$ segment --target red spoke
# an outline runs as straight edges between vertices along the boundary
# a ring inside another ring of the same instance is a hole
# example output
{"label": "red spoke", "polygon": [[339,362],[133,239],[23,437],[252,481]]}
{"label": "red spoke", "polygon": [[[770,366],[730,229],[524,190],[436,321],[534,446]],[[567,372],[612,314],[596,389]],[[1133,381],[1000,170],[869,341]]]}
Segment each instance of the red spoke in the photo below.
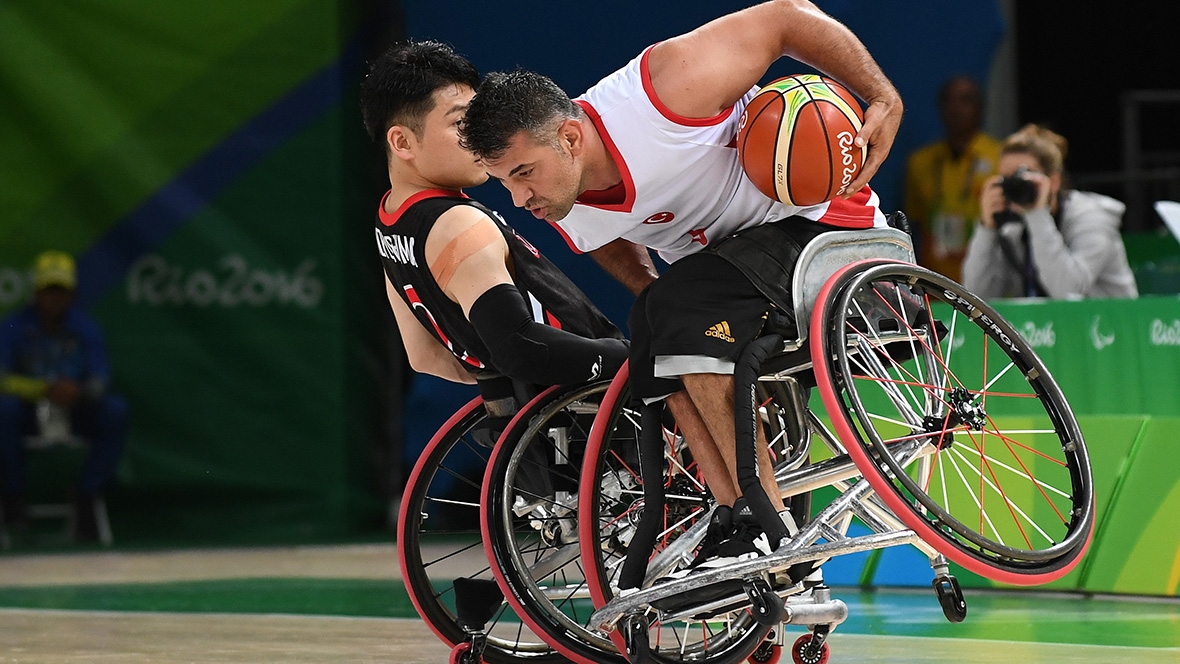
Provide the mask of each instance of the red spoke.
{"label": "red spoke", "polygon": [[[889,378],[884,378],[865,375],[858,375],[853,377],[855,377],[860,379],[891,383],[895,384],[906,385],[936,390],[945,389],[934,385],[913,381],[907,381]],[[901,367],[897,367],[904,371],[906,371]]]}
{"label": "red spoke", "polygon": [[[1031,481],[1040,493],[1050,505],[1054,511],[1062,521],[1063,524],[1068,524],[1068,522],[1058,509],[1054,502],[1048,496],[1039,482],[1034,479],[1032,475],[1023,462],[1008,443],[1007,438],[1001,434],[997,434],[1005,444],[1006,447],[1023,470],[1027,479]],[[991,419],[989,416],[989,423]]]}
{"label": "red spoke", "polygon": [[977,392],[973,392],[973,394],[978,394],[995,397],[1022,398],[1031,398],[1036,399],[1040,397],[1035,394],[1009,393],[989,391],[990,390],[982,390]]}
{"label": "red spoke", "polygon": [[605,524],[603,528],[611,526],[615,524],[620,520],[627,516],[637,508],[638,502],[631,505],[625,510],[620,514]]}
{"label": "red spoke", "polygon": [[[942,356],[941,349],[941,344],[934,321],[932,309],[930,302],[928,293],[923,293],[923,297],[926,307],[926,311],[930,321],[934,338],[935,346],[940,357]],[[949,341],[953,344],[953,338]]]}
{"label": "red spoke", "polygon": [[[980,477],[979,488],[980,500],[979,504],[980,508],[980,523],[978,532],[983,533],[983,529],[985,510],[984,506],[985,502],[983,469],[985,464],[985,459],[981,450],[980,453],[980,466],[979,471]],[[973,434],[969,433],[968,434],[974,444],[974,438]],[[998,532],[996,537],[999,537]]]}
{"label": "red spoke", "polygon": [[[945,391],[946,388],[930,386],[920,382],[909,382],[885,378],[875,378],[866,374],[862,379],[869,380],[880,380],[884,382],[893,382],[901,384],[921,386],[925,386],[929,387],[933,390],[932,395],[950,409],[954,409],[952,405],[944,399],[937,395],[937,391]],[[897,370],[905,374],[915,381],[919,380],[911,374],[908,370],[888,354],[881,351],[881,353],[892,365]],[[849,327],[868,343],[871,349],[871,342],[869,338],[849,324]]]}
{"label": "red spoke", "polygon": [[[1009,512],[1021,533],[1029,549],[1032,550],[1033,546],[1017,516],[1011,502],[1007,497],[1000,482],[992,469],[991,464],[986,462],[984,450],[980,445],[975,443],[975,439],[973,434],[968,434],[979,453],[981,461],[981,487],[983,482],[982,467],[986,467]],[[980,532],[982,533],[982,524]]]}
{"label": "red spoke", "polygon": [[[670,533],[668,530],[668,515],[670,510],[666,504],[665,504],[663,512],[663,525],[662,529],[665,533],[658,546],[661,549],[667,546]],[[651,554],[654,555],[655,551]]]}
{"label": "red spoke", "polygon": [[[989,338],[985,334],[983,341],[983,358],[982,377],[981,384],[985,386],[988,384],[987,377],[987,372],[988,366],[987,359],[989,343],[988,342]],[[983,396],[982,405],[986,411],[986,395]]]}
{"label": "red spoke", "polygon": [[[926,383],[878,377],[865,374],[857,374],[853,377],[860,380],[874,381],[890,383],[902,385],[906,385],[934,390],[945,390],[946,388]],[[1029,398],[1036,399],[1040,397],[1035,394],[1029,394],[996,392],[988,390],[984,390],[976,391],[968,390],[968,393],[973,396],[977,396],[982,395],[994,397],[1021,398]],[[905,372],[904,367],[895,363],[896,367]]]}
{"label": "red spoke", "polygon": [[635,473],[628,465],[625,461],[624,462],[618,453],[611,449],[611,454],[623,467],[634,479],[642,483],[642,480],[639,474]]}
{"label": "red spoke", "polygon": [[[959,380],[955,374],[945,363],[940,353],[934,353],[926,342],[917,333],[903,316],[898,313],[879,291],[873,285],[873,291],[898,319],[913,335],[921,346],[928,352],[932,353],[937,361],[952,379],[961,387],[966,389],[965,385]],[[937,338],[937,332],[933,335]]]}
{"label": "red spoke", "polygon": [[1068,468],[1068,464],[1024,444],[1003,434],[995,424],[989,415],[988,420],[995,430],[987,432],[1000,437],[1004,441],[1022,448],[1049,461],[1062,467]]}

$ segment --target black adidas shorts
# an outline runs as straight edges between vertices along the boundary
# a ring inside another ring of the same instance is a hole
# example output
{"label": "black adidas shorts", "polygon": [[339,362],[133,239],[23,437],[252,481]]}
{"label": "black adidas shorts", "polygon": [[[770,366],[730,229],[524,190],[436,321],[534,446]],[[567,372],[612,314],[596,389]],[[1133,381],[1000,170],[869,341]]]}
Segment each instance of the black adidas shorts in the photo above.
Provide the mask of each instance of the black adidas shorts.
{"label": "black adidas shorts", "polygon": [[[655,358],[659,356],[703,356],[735,363],[745,346],[762,334],[771,302],[737,267],[728,260],[710,252],[699,252],[678,261],[638,296],[630,314],[629,325],[632,338],[630,362],[632,390],[637,398],[655,398],[664,396],[680,389],[679,379],[655,378]],[[817,235],[832,228],[795,218],[784,222],[800,247]],[[793,258],[787,268],[793,273]]]}
{"label": "black adidas shorts", "polygon": [[735,361],[743,348],[760,334],[769,305],[768,301],[737,268],[724,259],[710,253],[700,253],[679,260],[637,298],[629,319],[632,341],[630,362],[632,386],[635,397],[654,398],[679,390],[679,380],[654,378],[654,357],[659,356],[705,356]]}

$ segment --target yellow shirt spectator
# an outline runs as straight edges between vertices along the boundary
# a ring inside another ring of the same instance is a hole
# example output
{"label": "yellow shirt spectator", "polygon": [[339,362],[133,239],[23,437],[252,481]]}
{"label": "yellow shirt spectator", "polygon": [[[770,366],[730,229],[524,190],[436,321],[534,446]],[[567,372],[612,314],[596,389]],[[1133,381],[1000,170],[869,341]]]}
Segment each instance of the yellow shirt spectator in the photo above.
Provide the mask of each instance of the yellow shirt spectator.
{"label": "yellow shirt spectator", "polygon": [[961,267],[973,226],[979,215],[979,200],[982,186],[987,179],[996,173],[1001,143],[984,134],[978,132],[959,156],[954,155],[946,140],[931,144],[912,153],[907,164],[905,203],[903,209],[909,218],[920,230],[921,245],[918,252],[918,263],[958,281],[961,277]]}

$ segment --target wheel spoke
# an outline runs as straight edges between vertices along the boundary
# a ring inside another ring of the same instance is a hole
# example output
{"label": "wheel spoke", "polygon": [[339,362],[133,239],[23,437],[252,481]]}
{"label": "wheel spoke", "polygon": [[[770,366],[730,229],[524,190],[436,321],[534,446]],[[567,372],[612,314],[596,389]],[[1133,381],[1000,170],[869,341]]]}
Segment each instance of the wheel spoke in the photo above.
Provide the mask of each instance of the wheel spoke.
{"label": "wheel spoke", "polygon": [[[1031,477],[1024,472],[1016,469],[1010,466],[990,455],[987,455],[988,463],[1005,469],[1021,477],[1037,484],[1044,488],[1069,500],[1072,500],[1072,496],[1056,488],[1051,485]],[[981,453],[972,446],[963,447],[974,454],[978,455]]]}
{"label": "wheel spoke", "polygon": [[[862,318],[865,322],[867,328],[872,334],[882,352],[888,356],[883,350],[885,345],[878,334],[876,328],[869,323],[869,318],[864,314],[859,302],[852,300],[860,313]],[[884,296],[879,292],[874,284],[872,287],[873,292],[883,301],[885,301]],[[916,395],[907,387],[911,397],[914,401],[918,401]],[[900,366],[898,363],[894,362],[895,365]],[[900,373],[898,373],[898,378],[900,378]]]}
{"label": "wheel spoke", "polygon": [[[1046,533],[1016,504],[1007,497],[1002,490],[991,481],[981,475],[984,482],[994,491],[1000,494],[1010,510],[1014,510],[1046,540],[1051,544],[1056,544],[1053,538]],[[975,472],[975,469],[969,460],[957,449],[950,450]],[[1030,549],[1033,546],[1029,543]]]}
{"label": "wheel spoke", "polygon": [[[968,496],[970,497],[978,509],[981,516],[981,520],[986,522],[991,529],[997,541],[1002,545],[1006,545],[1002,537],[987,514],[979,500],[975,495],[974,490],[968,482],[962,472],[953,455],[947,457],[951,463],[967,491]],[[982,525],[980,531],[982,535]]]}

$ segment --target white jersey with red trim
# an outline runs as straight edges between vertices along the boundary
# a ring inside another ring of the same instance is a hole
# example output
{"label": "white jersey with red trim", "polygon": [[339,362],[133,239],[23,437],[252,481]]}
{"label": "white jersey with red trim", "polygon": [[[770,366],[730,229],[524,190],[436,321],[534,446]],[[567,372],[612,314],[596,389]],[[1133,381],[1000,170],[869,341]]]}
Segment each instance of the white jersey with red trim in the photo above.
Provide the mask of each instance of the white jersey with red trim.
{"label": "white jersey with red trim", "polygon": [[622,185],[603,192],[585,192],[565,218],[553,224],[577,253],[591,251],[619,238],[652,248],[670,264],[740,230],[796,215],[830,226],[853,229],[887,225],[876,196],[867,186],[848,200],[838,199],[818,205],[805,207],[788,206],[768,198],[743,174],[736,148],[736,137],[741,114],[758,89],[752,89],[731,108],[713,118],[695,119],[678,116],[662,104],[652,88],[647,63],[650,48],[621,69],[608,76],[575,100],[588,114],[622,175]]}

